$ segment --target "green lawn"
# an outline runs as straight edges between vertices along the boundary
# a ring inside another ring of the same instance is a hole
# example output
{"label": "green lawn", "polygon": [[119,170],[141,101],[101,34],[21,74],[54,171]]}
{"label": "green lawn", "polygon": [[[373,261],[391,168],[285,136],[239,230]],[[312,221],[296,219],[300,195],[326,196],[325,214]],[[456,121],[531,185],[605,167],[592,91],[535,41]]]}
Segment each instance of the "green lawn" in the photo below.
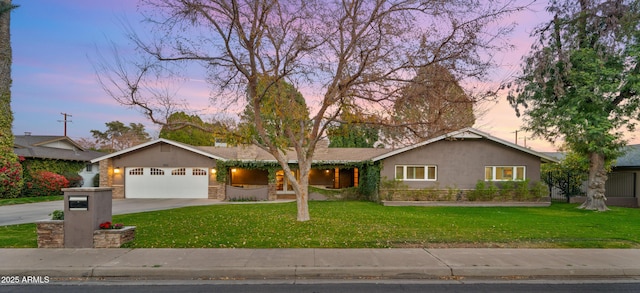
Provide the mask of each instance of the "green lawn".
{"label": "green lawn", "polygon": [[23,197],[7,199],[0,199],[0,206],[9,205],[22,204],[40,202],[50,201],[63,200],[63,196],[61,195],[59,196],[51,196],[29,197]]}
{"label": "green lawn", "polygon": [[[224,247],[247,248],[363,248],[386,247],[515,247],[640,248],[640,210],[612,207],[611,211],[602,213],[581,210],[570,204],[554,204],[548,208],[412,207],[385,207],[374,203],[337,201],[333,202],[310,202],[312,221],[301,223],[295,221],[296,203],[267,204],[220,205],[182,208],[171,210],[114,216],[114,221],[137,226],[136,240],[127,247],[144,248],[215,248]],[[35,244],[36,234],[34,224],[0,227],[0,247],[23,247]]]}

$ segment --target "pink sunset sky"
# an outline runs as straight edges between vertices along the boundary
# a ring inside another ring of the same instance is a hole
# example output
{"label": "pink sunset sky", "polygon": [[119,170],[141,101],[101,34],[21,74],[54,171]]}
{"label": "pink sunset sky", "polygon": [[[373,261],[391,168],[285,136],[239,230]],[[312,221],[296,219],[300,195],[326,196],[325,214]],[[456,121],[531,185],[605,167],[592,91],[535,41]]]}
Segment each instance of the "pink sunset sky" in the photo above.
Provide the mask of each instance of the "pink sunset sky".
{"label": "pink sunset sky", "polygon": [[[20,7],[12,12],[11,21],[13,64],[12,108],[14,115],[13,131],[17,136],[29,131],[34,135],[63,135],[62,113],[71,114],[67,135],[74,139],[90,138],[92,129],[104,131],[106,122],[118,120],[126,124],[133,122],[145,124],[147,131],[155,138],[160,130],[137,111],[121,106],[104,92],[97,81],[92,64],[97,58],[97,49],[108,53],[107,44],[109,39],[125,50],[132,47],[125,36],[122,24],[123,20],[135,26],[141,18],[137,10],[137,1],[131,0],[90,1],[82,0],[49,1],[43,0],[13,0]],[[496,58],[500,65],[487,83],[508,79],[518,72],[522,56],[528,52],[532,40],[529,36],[534,27],[549,17],[544,9],[546,2],[532,4],[530,9],[515,14],[506,21],[515,21],[517,25],[508,40],[516,48]],[[511,142],[515,141],[515,132],[522,125],[522,121],[508,104],[503,94],[496,102],[488,102],[479,106],[487,110],[474,127]],[[207,86],[203,80],[192,79],[188,84],[181,85],[179,95],[206,112],[210,94]],[[526,138],[526,145],[538,151],[555,151],[554,146],[540,139]],[[518,144],[524,145],[527,134],[520,132]],[[632,143],[639,143],[639,139],[629,134],[628,140]]]}

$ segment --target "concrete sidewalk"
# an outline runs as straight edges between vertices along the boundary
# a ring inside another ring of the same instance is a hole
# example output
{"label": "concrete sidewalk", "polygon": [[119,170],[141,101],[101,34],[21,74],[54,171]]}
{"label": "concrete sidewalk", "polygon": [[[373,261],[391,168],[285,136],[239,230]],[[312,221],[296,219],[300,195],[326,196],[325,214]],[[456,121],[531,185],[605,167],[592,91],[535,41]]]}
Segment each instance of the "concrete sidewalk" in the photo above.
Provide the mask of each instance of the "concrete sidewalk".
{"label": "concrete sidewalk", "polygon": [[47,276],[51,278],[108,278],[181,280],[204,279],[360,279],[366,278],[399,279],[497,278],[622,278],[640,280],[640,249],[0,249],[0,276]]}

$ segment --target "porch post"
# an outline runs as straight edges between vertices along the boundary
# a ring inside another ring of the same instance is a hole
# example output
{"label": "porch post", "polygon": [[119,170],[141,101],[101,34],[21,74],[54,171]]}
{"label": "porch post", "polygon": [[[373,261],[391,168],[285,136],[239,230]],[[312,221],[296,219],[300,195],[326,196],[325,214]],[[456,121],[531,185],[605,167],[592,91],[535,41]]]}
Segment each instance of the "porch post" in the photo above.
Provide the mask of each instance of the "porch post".
{"label": "porch post", "polygon": [[276,170],[273,168],[269,168],[268,171],[268,200],[271,201],[277,200],[277,191],[275,179],[276,177]]}

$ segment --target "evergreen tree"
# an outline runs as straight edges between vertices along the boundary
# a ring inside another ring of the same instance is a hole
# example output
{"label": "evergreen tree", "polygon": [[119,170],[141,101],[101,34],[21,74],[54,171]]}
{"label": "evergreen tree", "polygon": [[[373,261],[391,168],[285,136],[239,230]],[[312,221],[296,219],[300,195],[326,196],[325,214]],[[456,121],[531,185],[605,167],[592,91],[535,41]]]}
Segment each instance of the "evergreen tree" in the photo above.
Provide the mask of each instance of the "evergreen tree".
{"label": "evergreen tree", "polygon": [[18,6],[11,5],[11,0],[0,0],[0,198],[8,198],[17,197],[20,193],[23,185],[22,174],[22,168],[17,157],[13,151],[14,143],[14,137],[12,132],[13,114],[11,110],[11,75],[12,55],[10,35],[10,11]]}
{"label": "evergreen tree", "polygon": [[622,130],[634,131],[640,110],[640,0],[582,0],[576,1],[556,0],[550,2],[548,9],[554,16],[552,20],[542,26],[536,33],[540,40],[526,59],[515,92],[511,93],[509,99],[519,115],[519,107],[524,107],[526,130],[552,141],[563,139],[570,149],[590,160],[588,180],[587,200],[580,208],[603,211],[607,209],[605,202],[605,184],[607,177],[606,165],[620,154],[621,147],[625,145]]}

